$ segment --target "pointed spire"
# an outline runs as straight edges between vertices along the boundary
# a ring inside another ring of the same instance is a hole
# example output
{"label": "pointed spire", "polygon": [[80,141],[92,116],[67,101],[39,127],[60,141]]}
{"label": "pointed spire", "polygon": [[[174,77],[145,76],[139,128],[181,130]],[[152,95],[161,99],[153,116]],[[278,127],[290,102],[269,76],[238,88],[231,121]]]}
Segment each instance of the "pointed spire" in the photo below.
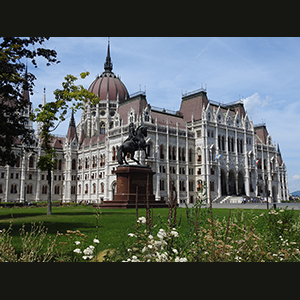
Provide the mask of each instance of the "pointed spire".
{"label": "pointed spire", "polygon": [[29,87],[28,82],[28,71],[27,60],[26,63],[24,79],[22,95],[25,101],[29,103],[30,103],[30,97],[28,87]]}
{"label": "pointed spire", "polygon": [[42,102],[42,103],[43,108],[46,103],[46,88],[44,87],[43,97]]}
{"label": "pointed spire", "polygon": [[113,68],[113,65],[111,61],[110,52],[110,38],[108,38],[108,42],[107,55],[106,60],[104,64],[104,68],[106,72],[111,72]]}
{"label": "pointed spire", "polygon": [[74,138],[78,139],[77,134],[75,121],[74,117],[74,113],[72,109],[72,112],[71,117],[68,130],[67,135],[67,140],[70,142],[72,142]]}
{"label": "pointed spire", "polygon": [[281,156],[281,150],[280,152],[279,142],[277,145],[277,151],[280,156]]}
{"label": "pointed spire", "polygon": [[69,127],[76,127],[75,123],[74,114],[73,110],[72,109],[71,117],[69,125]]}

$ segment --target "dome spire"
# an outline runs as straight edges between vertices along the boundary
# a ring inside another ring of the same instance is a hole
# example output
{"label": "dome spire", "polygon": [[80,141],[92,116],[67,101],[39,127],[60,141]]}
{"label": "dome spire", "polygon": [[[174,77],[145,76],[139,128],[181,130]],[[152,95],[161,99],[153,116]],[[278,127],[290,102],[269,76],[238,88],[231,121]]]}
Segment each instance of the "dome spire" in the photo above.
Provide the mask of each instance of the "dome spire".
{"label": "dome spire", "polygon": [[104,64],[104,70],[107,72],[111,72],[113,68],[113,63],[112,65],[110,54],[110,38],[108,38],[108,42],[107,55],[106,60]]}

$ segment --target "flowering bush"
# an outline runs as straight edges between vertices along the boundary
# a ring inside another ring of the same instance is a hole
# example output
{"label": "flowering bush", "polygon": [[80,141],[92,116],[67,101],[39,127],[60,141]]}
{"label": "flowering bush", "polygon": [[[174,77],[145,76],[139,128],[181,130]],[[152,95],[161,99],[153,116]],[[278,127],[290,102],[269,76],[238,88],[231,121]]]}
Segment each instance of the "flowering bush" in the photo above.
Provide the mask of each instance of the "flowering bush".
{"label": "flowering bush", "polygon": [[[87,259],[91,259],[95,256],[94,255],[95,246],[91,245],[90,245],[82,251],[80,248],[77,248],[73,250],[74,253],[81,254],[83,253],[82,259],[87,260]],[[99,244],[99,240],[95,238],[92,243]],[[80,243],[80,241],[75,241],[76,246],[78,246]]]}
{"label": "flowering bush", "polygon": [[148,233],[144,226],[146,222],[141,222],[141,218],[143,220],[146,218],[142,217],[137,220],[136,233],[128,233],[129,238],[126,243],[126,251],[127,257],[122,257],[119,252],[114,255],[114,259],[118,261],[127,262],[143,262],[141,261],[150,262],[184,262],[188,260],[184,257],[180,257],[180,249],[182,245],[180,245],[179,234],[176,228],[169,228],[165,229],[161,228],[154,234],[155,230],[153,230],[152,234],[148,234]]}
{"label": "flowering bush", "polygon": [[160,220],[150,228],[146,228],[147,220],[144,216],[137,218],[136,229],[135,233],[129,233],[123,242],[123,246],[118,249],[110,256],[105,259],[109,261],[136,262],[191,262],[204,261],[237,262],[300,261],[300,215],[296,216],[293,210],[281,209],[272,209],[256,216],[251,211],[245,216],[244,210],[238,209],[221,220],[212,217],[207,207],[201,207],[202,203],[198,202],[193,208],[186,207],[188,230],[183,231],[178,222],[170,222],[170,217],[165,225]]}

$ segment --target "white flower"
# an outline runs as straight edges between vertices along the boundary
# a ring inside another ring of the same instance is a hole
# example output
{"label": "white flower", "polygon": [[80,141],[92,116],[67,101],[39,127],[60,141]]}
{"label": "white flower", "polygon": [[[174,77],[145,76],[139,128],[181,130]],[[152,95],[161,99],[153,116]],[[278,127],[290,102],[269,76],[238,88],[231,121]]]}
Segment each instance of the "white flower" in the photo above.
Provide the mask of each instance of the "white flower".
{"label": "white flower", "polygon": [[163,262],[168,260],[168,254],[169,253],[165,252],[161,254],[157,252],[156,254],[158,258],[157,257],[156,262]]}
{"label": "white flower", "polygon": [[176,257],[175,260],[175,262],[187,262],[187,259],[186,258],[182,258]]}
{"label": "white flower", "polygon": [[152,237],[154,236],[150,235],[147,237],[151,240],[154,238]]}
{"label": "white flower", "polygon": [[150,243],[148,246],[149,249],[152,249],[153,247]]}
{"label": "white flower", "polygon": [[85,260],[88,259],[92,259],[93,257],[93,255],[87,255],[89,256],[85,256],[81,257]]}
{"label": "white flower", "polygon": [[143,217],[140,217],[138,218],[137,223],[146,224],[146,218],[142,216]]}
{"label": "white flower", "polygon": [[131,262],[140,262],[140,261],[136,256],[132,256],[132,258]]}
{"label": "white flower", "polygon": [[98,239],[95,238],[93,241],[93,242],[98,244],[99,243],[100,243]]}
{"label": "white flower", "polygon": [[158,238],[162,240],[162,238],[163,240],[165,236],[166,238],[166,231],[164,229],[160,229],[158,233],[157,234]]}
{"label": "white flower", "polygon": [[91,245],[87,248],[89,248],[93,251],[95,248],[95,247]]}
{"label": "white flower", "polygon": [[280,220],[277,221],[278,224],[282,224],[283,222]]}
{"label": "white flower", "polygon": [[78,245],[80,244],[80,241],[75,241],[75,244]]}
{"label": "white flower", "polygon": [[136,237],[136,235],[132,233],[129,233],[128,236],[132,237]]}
{"label": "white flower", "polygon": [[177,249],[173,248],[175,249],[172,249],[173,253],[178,254],[178,253]]}
{"label": "white flower", "polygon": [[177,238],[178,236],[179,238],[179,235],[177,231],[172,230],[170,233],[171,235]]}
{"label": "white flower", "polygon": [[83,252],[78,248],[74,249],[76,250],[73,250],[74,253],[78,253],[79,254]]}
{"label": "white flower", "polygon": [[87,247],[87,248],[83,250],[83,253],[88,256],[92,255],[93,253],[93,249],[89,247],[92,247],[91,246]]}

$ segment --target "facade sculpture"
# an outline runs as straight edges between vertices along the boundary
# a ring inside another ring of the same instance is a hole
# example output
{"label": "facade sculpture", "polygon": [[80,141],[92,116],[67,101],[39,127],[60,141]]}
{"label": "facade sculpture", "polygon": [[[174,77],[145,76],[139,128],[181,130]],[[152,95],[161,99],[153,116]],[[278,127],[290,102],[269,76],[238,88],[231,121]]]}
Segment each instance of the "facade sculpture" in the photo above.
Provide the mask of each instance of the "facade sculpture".
{"label": "facade sculpture", "polygon": [[134,126],[134,124],[131,122],[129,125],[129,136],[122,144],[119,148],[118,150],[117,157],[118,162],[121,166],[122,165],[124,161],[126,165],[128,163],[125,158],[127,153],[131,154],[130,155],[130,158],[140,165],[140,162],[134,158],[134,155],[136,151],[140,150],[144,150],[145,154],[145,159],[147,159],[149,154],[148,153],[150,145],[149,144],[145,142],[145,137],[147,137],[147,127],[145,126],[139,126],[135,131]]}

